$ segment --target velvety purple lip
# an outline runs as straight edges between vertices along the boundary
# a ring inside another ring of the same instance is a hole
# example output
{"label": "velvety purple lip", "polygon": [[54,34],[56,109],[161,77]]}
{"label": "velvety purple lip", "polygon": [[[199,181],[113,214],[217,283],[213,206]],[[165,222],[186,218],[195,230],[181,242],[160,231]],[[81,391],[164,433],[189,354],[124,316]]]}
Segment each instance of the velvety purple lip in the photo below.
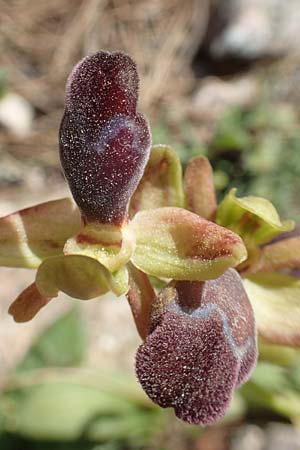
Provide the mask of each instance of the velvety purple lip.
{"label": "velvety purple lip", "polygon": [[66,90],[65,112],[60,129],[60,154],[62,166],[74,198],[81,210],[85,220],[106,223],[120,224],[126,216],[128,203],[141,178],[149,156],[151,141],[148,123],[142,115],[136,111],[139,80],[135,64],[128,55],[120,53],[100,52],[82,59],[73,70],[68,80]]}
{"label": "velvety purple lip", "polygon": [[230,269],[214,281],[194,282],[181,281],[173,283],[175,295],[163,306],[160,319],[158,319],[159,304],[154,313],[155,327],[138,350],[136,358],[136,372],[142,386],[150,398],[162,407],[173,407],[177,416],[190,423],[203,425],[211,423],[225,414],[231,400],[234,389],[248,379],[257,359],[256,333],[253,312],[240,278],[236,270]]}

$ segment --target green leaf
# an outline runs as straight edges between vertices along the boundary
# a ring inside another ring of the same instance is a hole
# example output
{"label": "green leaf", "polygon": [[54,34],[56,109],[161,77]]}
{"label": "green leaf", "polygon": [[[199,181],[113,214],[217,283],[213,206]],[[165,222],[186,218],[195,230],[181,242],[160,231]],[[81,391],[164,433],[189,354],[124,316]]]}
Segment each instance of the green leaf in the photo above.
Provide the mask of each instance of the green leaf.
{"label": "green leaf", "polygon": [[132,217],[139,211],[168,206],[182,207],[184,202],[184,196],[182,184],[182,172],[180,160],[176,153],[171,147],[164,145],[157,145],[152,147],[150,157],[141,180],[136,190],[131,199],[130,206],[130,217]]}
{"label": "green leaf", "polygon": [[43,367],[77,366],[83,360],[87,343],[85,331],[82,324],[78,308],[72,308],[69,312],[62,316],[40,335],[31,347],[23,360],[19,365],[17,369],[19,371],[30,370]]}
{"label": "green leaf", "polygon": [[[123,372],[97,371],[79,368],[66,369],[58,368],[34,370],[15,374],[6,383],[1,399],[6,402],[5,415],[6,430],[29,439],[45,441],[74,441],[81,438],[113,442],[126,442],[130,439],[141,438],[142,443],[149,432],[160,430],[164,427],[163,412],[148,399],[134,378]],[[116,428],[120,424],[120,429]]]}
{"label": "green leaf", "polygon": [[247,401],[250,408],[269,409],[274,410],[274,397],[284,390],[285,390],[289,387],[286,376],[286,372],[283,368],[273,364],[260,362],[257,366],[248,382],[238,390]]}
{"label": "green leaf", "polygon": [[254,312],[259,333],[267,343],[291,346],[300,346],[300,280],[278,273],[258,273],[244,279],[244,286],[251,302]]}
{"label": "green leaf", "polygon": [[267,344],[263,339],[259,339],[258,343],[259,345],[259,356],[260,360],[280,365],[284,367],[290,367],[294,366],[299,359],[299,354],[297,349],[288,347],[289,346]]}
{"label": "green leaf", "polygon": [[242,262],[248,256],[242,240],[237,235],[226,229],[204,219],[186,210],[178,208],[160,208],[149,211],[142,211],[136,214],[131,224],[136,236],[136,248],[131,260],[133,264],[141,270],[153,276],[185,280],[202,280],[217,278],[230,267],[234,267]]}
{"label": "green leaf", "polygon": [[106,393],[89,386],[70,383],[51,383],[29,388],[23,391],[23,400],[18,402],[13,420],[15,433],[19,434],[25,437],[44,440],[74,440],[79,438],[85,431],[88,425],[96,416],[103,415],[107,415],[130,414],[133,407],[128,401]]}
{"label": "green leaf", "polygon": [[249,133],[242,125],[243,118],[242,111],[236,108],[227,113],[223,118],[218,125],[218,128],[212,143],[213,147],[214,148],[220,151],[228,149],[229,150],[235,150],[240,151],[248,148],[251,142]]}
{"label": "green leaf", "polygon": [[62,254],[63,248],[67,240],[78,231],[81,225],[81,217],[78,209],[69,198],[65,198],[44,203],[16,212],[0,219],[0,265],[4,266],[36,268],[46,257]]}
{"label": "green leaf", "polygon": [[111,417],[103,417],[93,422],[87,431],[87,437],[93,441],[108,441],[114,439],[126,441],[132,440],[136,443],[139,442],[141,446],[149,437],[153,436],[162,425],[164,417],[163,414],[156,411],[153,413],[145,412],[137,409],[136,411],[126,415]]}
{"label": "green leaf", "polygon": [[263,198],[251,196],[240,198],[236,198],[236,189],[232,189],[225,197],[219,206],[217,217],[217,223],[232,230],[244,239],[247,247],[252,244],[259,245],[263,244],[269,241],[275,236],[285,231],[291,231],[294,227],[294,221],[281,221],[275,208],[269,201]]}
{"label": "green leaf", "polygon": [[283,392],[274,396],[273,401],[273,406],[276,411],[281,414],[290,418],[295,422],[299,424],[300,420],[300,394],[291,389]]}

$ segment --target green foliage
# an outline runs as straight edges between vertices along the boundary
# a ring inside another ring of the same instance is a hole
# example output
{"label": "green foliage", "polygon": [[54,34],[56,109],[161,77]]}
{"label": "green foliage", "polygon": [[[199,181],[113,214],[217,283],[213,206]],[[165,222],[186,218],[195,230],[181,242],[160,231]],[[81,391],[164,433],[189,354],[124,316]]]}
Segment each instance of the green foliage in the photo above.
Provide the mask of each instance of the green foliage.
{"label": "green foliage", "polygon": [[249,411],[271,411],[290,420],[299,426],[300,420],[300,397],[299,354],[297,359],[291,367],[282,367],[275,364],[264,362],[260,362],[254,372],[249,382],[240,389],[240,393],[247,402]]}
{"label": "green foliage", "polygon": [[[209,146],[208,153],[214,169],[225,174],[229,179],[226,188],[237,187],[240,195],[249,193],[267,198],[278,207],[282,215],[291,216],[296,219],[300,219],[300,210],[298,198],[298,194],[300,187],[300,161],[299,157],[300,147],[299,118],[292,106],[282,105],[275,105],[263,102],[249,110],[235,109],[229,111],[217,125],[215,136]],[[221,188],[220,197],[224,195],[224,189]]]}
{"label": "green foliage", "polygon": [[10,376],[0,396],[0,448],[4,450],[28,449],[51,450],[123,450],[127,448],[137,450],[142,448],[164,429],[168,416],[148,399],[133,377],[122,373],[115,373],[105,370],[91,370],[73,367],[83,362],[85,356],[86,338],[78,309],[74,308],[45,330],[32,346],[14,374]]}
{"label": "green foliage", "polygon": [[251,139],[247,132],[243,127],[239,126],[243,121],[243,115],[242,111],[238,109],[233,109],[230,113],[225,115],[218,125],[212,143],[213,148],[225,150],[226,149],[233,151],[233,150],[240,151],[241,149],[249,147],[251,143]]}
{"label": "green foliage", "polygon": [[205,148],[198,139],[192,126],[188,122],[184,122],[176,127],[174,129],[165,122],[162,118],[160,122],[159,120],[152,128],[153,144],[170,144],[176,151],[184,167],[185,167],[189,159],[201,155],[205,156],[207,152]]}
{"label": "green foliage", "polygon": [[277,207],[282,215],[300,220],[300,208],[298,198],[298,193],[300,189],[300,137],[299,114],[292,105],[282,104],[274,104],[270,101],[263,100],[249,109],[233,108],[226,113],[216,125],[214,135],[206,147],[200,142],[194,128],[186,122],[173,128],[167,125],[163,119],[159,125],[153,127],[153,138],[155,143],[167,143],[172,144],[180,157],[184,167],[190,158],[200,155],[207,155],[214,169],[214,178],[215,186],[221,200],[227,190],[233,187],[237,187],[239,196],[251,194],[267,198]]}
{"label": "green foliage", "polygon": [[[125,445],[132,443],[131,449],[140,448],[156,434],[161,432],[166,422],[166,417],[161,410],[148,400],[135,381],[124,374],[120,383],[120,376],[106,371],[95,371],[89,372],[82,369],[72,371],[60,369],[41,369],[37,371],[25,372],[12,377],[1,398],[1,407],[4,417],[4,431],[12,433],[17,437],[35,442],[75,442],[83,440],[88,444],[94,442],[115,444],[114,448],[118,448],[121,443]],[[5,433],[2,439],[8,439]]]}
{"label": "green foliage", "polygon": [[81,363],[84,356],[86,344],[86,334],[81,321],[78,307],[73,309],[69,312],[61,317],[51,326],[35,341],[24,359],[19,365],[17,369],[19,371],[41,368],[42,367],[60,367],[75,366]]}
{"label": "green foliage", "polygon": [[[9,377],[0,397],[0,449],[7,450],[140,450],[147,448],[160,448],[160,442],[165,442],[164,434],[174,419],[172,415],[153,404],[145,395],[134,378],[123,373],[115,373],[110,371],[68,367],[80,364],[84,360],[85,336],[78,309],[75,308],[60,318],[37,339],[16,372]],[[250,381],[237,392],[224,421],[228,423],[238,420],[248,411],[270,411],[298,423],[300,416],[300,380],[299,373],[300,359],[297,351],[280,358],[281,347],[268,345],[261,354],[266,360],[283,363],[284,367],[266,362],[260,362]],[[197,427],[183,425],[179,432],[195,440],[202,430]]]}
{"label": "green foliage", "polygon": [[7,71],[6,67],[2,66],[0,66],[0,99],[4,96],[7,91],[7,86],[8,82],[7,77]]}

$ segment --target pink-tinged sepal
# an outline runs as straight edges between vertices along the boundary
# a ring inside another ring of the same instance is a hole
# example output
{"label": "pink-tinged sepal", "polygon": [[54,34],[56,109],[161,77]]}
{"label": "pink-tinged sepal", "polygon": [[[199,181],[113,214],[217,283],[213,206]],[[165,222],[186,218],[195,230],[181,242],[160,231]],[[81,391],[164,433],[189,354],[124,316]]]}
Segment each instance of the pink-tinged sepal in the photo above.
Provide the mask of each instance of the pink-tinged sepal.
{"label": "pink-tinged sepal", "polygon": [[169,206],[184,207],[184,196],[182,182],[182,172],[180,160],[176,153],[171,147],[164,145],[154,145],[151,150],[150,157],[141,180],[130,201],[130,217],[132,217],[139,211]]}
{"label": "pink-tinged sepal", "polygon": [[189,423],[207,425],[224,416],[232,397],[234,389],[248,379],[257,359],[256,331],[252,309],[240,278],[236,271],[230,269],[217,279],[204,282],[173,282],[161,292],[152,311],[152,320],[153,330],[138,350],[136,358],[136,373],[143,388],[153,401],[163,407],[173,407],[177,416]]}
{"label": "pink-tinged sepal", "polygon": [[194,158],[189,161],[185,172],[185,187],[187,208],[191,211],[208,220],[214,220],[216,215],[217,205],[216,195],[213,180],[213,173],[212,168],[207,158],[200,156],[201,157]]}
{"label": "pink-tinged sepal", "polygon": [[85,221],[89,222],[94,221],[104,223],[121,224],[126,216],[128,203],[141,178],[149,156],[151,141],[149,127],[145,118],[136,111],[138,92],[138,76],[135,64],[129,56],[119,53],[100,52],[85,58],[75,67],[68,80],[66,91],[66,107],[60,130],[60,150],[61,162],[73,196],[81,210]]}
{"label": "pink-tinged sepal", "polygon": [[[245,274],[259,272],[272,272],[286,270],[300,269],[300,235],[279,239],[281,235],[279,235],[277,240],[266,245],[261,248],[259,254],[259,258],[250,265],[245,273]],[[288,234],[294,234],[293,233],[286,233]]]}
{"label": "pink-tinged sepal", "polygon": [[206,220],[189,211],[179,208],[166,207],[138,212],[130,223],[130,227],[135,235],[136,239],[136,247],[131,259],[132,263],[147,274],[159,277],[183,280],[196,280],[200,281],[218,277],[230,267],[235,267],[247,258],[247,252],[241,238],[231,231]]}
{"label": "pink-tinged sepal", "polygon": [[80,211],[70,199],[66,198],[40,204],[18,211],[0,219],[0,266],[36,268],[46,257],[62,254],[66,241],[80,229],[81,223]]}

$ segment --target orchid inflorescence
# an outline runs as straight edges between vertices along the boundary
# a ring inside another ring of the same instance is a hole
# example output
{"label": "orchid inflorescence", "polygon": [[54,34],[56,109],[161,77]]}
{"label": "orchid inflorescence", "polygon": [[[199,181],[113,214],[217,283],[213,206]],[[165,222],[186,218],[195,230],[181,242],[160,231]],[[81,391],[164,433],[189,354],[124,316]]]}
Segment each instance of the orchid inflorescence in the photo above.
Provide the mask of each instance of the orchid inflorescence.
{"label": "orchid inflorescence", "polygon": [[257,361],[257,330],[264,343],[292,346],[300,345],[300,282],[293,274],[293,269],[300,267],[300,239],[292,221],[281,221],[273,205],[263,198],[251,197],[238,198],[232,189],[217,206],[212,169],[207,159],[200,156],[189,161],[183,179],[181,164],[175,152],[167,145],[151,146],[149,125],[143,115],[137,112],[138,76],[135,64],[128,55],[101,51],[85,58],[76,65],[69,77],[66,89],[65,111],[60,128],[60,154],[62,166],[76,204],[68,198],[47,202],[14,213],[0,219],[0,262],[3,266],[37,268],[35,280],[11,305],[9,311],[17,322],[28,321],[60,291],[83,300],[95,298],[111,291],[118,296],[127,295],[137,329],[143,341],[137,352],[136,371],[139,381],[150,398],[162,407],[173,407],[178,417],[193,424],[210,424],[224,415],[236,387],[247,381]]}

